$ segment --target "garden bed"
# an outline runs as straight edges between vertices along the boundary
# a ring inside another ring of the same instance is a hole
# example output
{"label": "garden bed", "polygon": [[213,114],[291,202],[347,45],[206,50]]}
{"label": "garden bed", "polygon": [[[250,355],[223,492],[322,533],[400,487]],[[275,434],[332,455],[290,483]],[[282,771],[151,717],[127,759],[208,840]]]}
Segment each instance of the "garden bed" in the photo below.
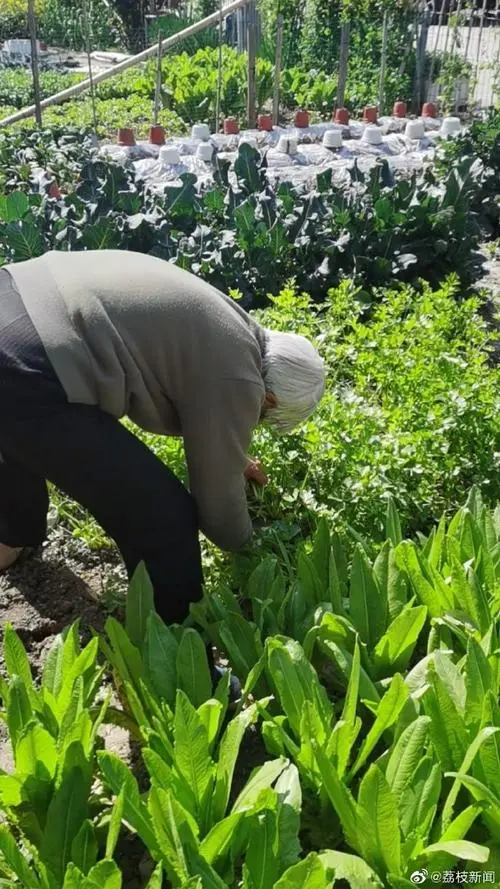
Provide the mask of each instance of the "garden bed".
{"label": "garden bed", "polygon": [[[255,431],[251,454],[261,459],[271,481],[265,489],[247,491],[257,534],[246,552],[230,559],[202,539],[207,594],[192,610],[189,627],[165,627],[154,612],[151,584],[140,567],[124,604],[125,578],[116,553],[92,518],[53,489],[50,542],[0,579],[0,621],[3,627],[0,766],[0,886],[18,889],[278,889],[408,889],[413,871],[455,874],[500,874],[498,657],[500,541],[500,371],[478,277],[487,251],[495,277],[498,224],[498,117],[494,115],[437,149],[426,168],[401,177],[379,158],[368,172],[347,163],[342,183],[326,168],[308,188],[289,179],[269,183],[273,155],[242,144],[231,158],[217,157],[205,183],[185,171],[155,194],[138,174],[132,151],[118,163],[98,157],[95,141],[84,130],[0,135],[0,262],[18,262],[52,249],[111,247],[149,252],[180,263],[230,293],[238,289],[264,326],[303,333],[317,344],[328,369],[324,398],[312,419],[286,438],[264,427]],[[205,648],[208,638],[245,684],[243,704],[230,711],[226,678],[213,689]],[[135,431],[182,481],[187,481],[181,441]],[[300,151],[314,153],[320,130],[312,128]],[[198,145],[184,141],[189,159]]]}

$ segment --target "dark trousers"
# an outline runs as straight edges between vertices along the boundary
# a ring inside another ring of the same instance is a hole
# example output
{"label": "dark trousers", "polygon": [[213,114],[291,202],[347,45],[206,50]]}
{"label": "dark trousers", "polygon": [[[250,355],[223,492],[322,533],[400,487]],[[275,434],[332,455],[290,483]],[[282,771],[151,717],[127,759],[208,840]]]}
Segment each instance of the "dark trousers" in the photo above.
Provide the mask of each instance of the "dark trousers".
{"label": "dark trousers", "polygon": [[145,562],[154,587],[156,609],[165,622],[182,622],[188,615],[190,602],[199,600],[202,593],[202,572],[196,508],[193,498],[171,471],[139,440],[118,421],[95,407],[69,403],[42,350],[35,361],[11,360],[16,321],[0,332],[0,542],[12,546],[37,546],[45,539],[48,503],[46,479],[88,510],[116,543],[123,557],[129,577],[141,560]]}

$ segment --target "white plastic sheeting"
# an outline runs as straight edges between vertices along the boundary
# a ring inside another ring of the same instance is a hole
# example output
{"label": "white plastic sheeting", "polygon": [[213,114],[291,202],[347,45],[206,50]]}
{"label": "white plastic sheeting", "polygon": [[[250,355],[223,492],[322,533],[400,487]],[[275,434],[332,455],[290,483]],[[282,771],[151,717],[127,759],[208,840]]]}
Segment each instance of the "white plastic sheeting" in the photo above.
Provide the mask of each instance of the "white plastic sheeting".
{"label": "white plastic sheeting", "polygon": [[[406,136],[408,119],[383,118],[378,122],[382,138],[379,144],[374,144],[363,137],[367,126],[355,121],[345,128],[331,123],[314,124],[305,129],[294,127],[275,127],[272,132],[248,130],[236,135],[212,135],[208,143],[195,138],[172,138],[166,144],[178,151],[181,163],[169,164],[161,160],[159,147],[143,142],[131,147],[103,144],[100,153],[132,168],[155,191],[161,191],[165,185],[179,182],[179,176],[188,171],[196,175],[201,185],[212,182],[213,164],[200,158],[199,145],[213,146],[219,158],[230,161],[230,181],[235,181],[233,167],[241,142],[249,142],[267,155],[267,176],[271,183],[287,180],[295,184],[314,185],[317,174],[330,168],[337,177],[343,178],[355,160],[362,171],[368,171],[379,157],[387,159],[391,169],[411,171],[422,167],[427,159],[432,157],[434,145],[442,125],[442,120],[427,118],[418,119],[424,126],[424,138],[411,139]],[[343,143],[341,148],[329,149],[322,144],[325,131],[342,129]],[[408,133],[422,131],[408,126]],[[297,144],[296,153],[286,149]]]}

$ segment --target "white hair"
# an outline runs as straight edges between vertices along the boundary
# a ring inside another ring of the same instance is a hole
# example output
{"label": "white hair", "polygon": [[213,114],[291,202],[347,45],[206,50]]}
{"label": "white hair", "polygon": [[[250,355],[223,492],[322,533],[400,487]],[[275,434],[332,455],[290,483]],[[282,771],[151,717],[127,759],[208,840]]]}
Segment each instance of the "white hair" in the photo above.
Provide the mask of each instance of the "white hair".
{"label": "white hair", "polygon": [[287,432],[311,414],[317,406],[324,392],[326,372],[324,362],[310,342],[302,335],[266,330],[266,346],[264,354],[262,372],[266,391],[273,393],[277,401],[277,406],[267,409],[263,420],[272,425],[282,432]]}

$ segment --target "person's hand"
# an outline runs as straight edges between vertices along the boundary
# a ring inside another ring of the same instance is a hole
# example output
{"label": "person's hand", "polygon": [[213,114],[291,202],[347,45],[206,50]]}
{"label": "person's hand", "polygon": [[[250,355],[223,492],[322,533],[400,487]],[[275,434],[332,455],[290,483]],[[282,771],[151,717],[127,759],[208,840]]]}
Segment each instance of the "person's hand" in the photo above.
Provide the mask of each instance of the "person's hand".
{"label": "person's hand", "polygon": [[250,457],[244,474],[246,481],[252,481],[261,486],[268,484],[268,478],[262,469],[262,466],[260,461],[256,459],[250,459]]}

